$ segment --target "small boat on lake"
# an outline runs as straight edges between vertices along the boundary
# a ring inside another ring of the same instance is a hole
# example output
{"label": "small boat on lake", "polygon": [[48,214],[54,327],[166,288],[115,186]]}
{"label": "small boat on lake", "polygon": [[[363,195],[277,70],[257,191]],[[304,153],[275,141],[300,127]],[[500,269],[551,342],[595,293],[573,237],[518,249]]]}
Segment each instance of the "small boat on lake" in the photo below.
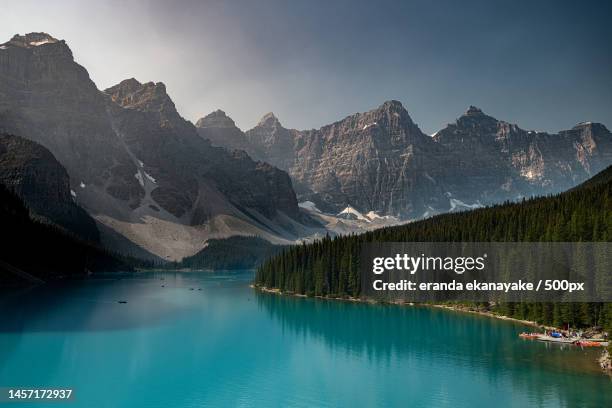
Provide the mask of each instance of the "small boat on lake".
{"label": "small boat on lake", "polygon": [[535,339],[542,334],[540,333],[533,333],[523,332],[519,334],[519,337],[526,339]]}
{"label": "small boat on lake", "polygon": [[609,343],[606,341],[600,341],[584,340],[580,340],[575,342],[576,345],[583,347],[607,347]]}
{"label": "small boat on lake", "polygon": [[559,337],[542,334],[541,334],[537,336],[536,340],[540,341],[565,344],[570,344],[574,343],[579,339],[575,338],[568,338],[560,336]]}

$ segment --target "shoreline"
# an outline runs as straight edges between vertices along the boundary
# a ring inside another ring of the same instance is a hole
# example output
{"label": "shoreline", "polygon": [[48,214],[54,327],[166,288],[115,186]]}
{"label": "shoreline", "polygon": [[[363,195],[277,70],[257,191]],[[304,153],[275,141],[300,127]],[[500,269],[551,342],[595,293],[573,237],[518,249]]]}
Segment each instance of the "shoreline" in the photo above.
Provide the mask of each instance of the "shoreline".
{"label": "shoreline", "polygon": [[[544,325],[531,321],[514,318],[494,313],[490,311],[476,309],[472,307],[460,305],[453,305],[426,303],[406,302],[402,301],[382,302],[373,299],[369,299],[350,297],[345,298],[337,297],[313,296],[309,296],[302,294],[298,294],[291,292],[284,292],[276,288],[271,288],[250,284],[250,287],[265,293],[303,298],[308,298],[338,301],[336,300],[360,303],[373,304],[385,304],[401,306],[407,306],[428,307],[447,310],[447,311],[468,313],[511,322],[547,330],[566,331],[556,327]],[[612,357],[605,347],[596,361],[600,366],[604,374],[612,374]]]}
{"label": "shoreline", "polygon": [[443,309],[452,311],[469,313],[502,320],[510,321],[528,326],[536,327],[548,330],[555,330],[564,331],[555,327],[538,324],[537,322],[519,319],[497,314],[489,311],[475,309],[471,307],[459,305],[452,305],[428,303],[410,302],[398,301],[382,302],[371,299],[367,299],[351,297],[344,298],[340,297],[310,296],[288,292],[284,292],[279,289],[263,287],[250,284],[251,288],[267,293],[271,293],[280,295],[306,298],[310,298],[326,300],[334,300],[374,304],[385,304],[403,306],[408,306],[429,307]]}

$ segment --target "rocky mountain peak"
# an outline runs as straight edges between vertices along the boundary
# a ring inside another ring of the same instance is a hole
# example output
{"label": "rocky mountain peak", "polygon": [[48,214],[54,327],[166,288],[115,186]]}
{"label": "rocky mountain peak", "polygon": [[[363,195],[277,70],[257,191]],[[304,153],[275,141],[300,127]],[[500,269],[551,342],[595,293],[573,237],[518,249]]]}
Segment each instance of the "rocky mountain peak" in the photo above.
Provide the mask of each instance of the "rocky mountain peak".
{"label": "rocky mountain peak", "polygon": [[380,107],[380,109],[386,110],[397,111],[406,111],[404,107],[400,101],[394,100],[388,100],[383,103]]}
{"label": "rocky mountain peak", "polygon": [[597,132],[605,133],[609,133],[609,131],[604,124],[596,122],[581,122],[574,126],[572,130],[589,130]]}
{"label": "rocky mountain peak", "polygon": [[265,161],[285,170],[289,169],[294,159],[295,152],[293,147],[294,137],[291,131],[283,127],[277,117],[272,112],[266,113],[255,127],[245,132],[245,136],[248,143],[248,148],[247,150],[252,157]]}
{"label": "rocky mountain peak", "polygon": [[244,155],[249,154],[252,158],[261,159],[261,155],[258,149],[252,145],[243,132],[236,126],[234,121],[222,110],[219,109],[201,118],[196,123],[197,134],[204,139],[208,140],[213,146],[223,147],[231,151],[240,151],[232,153],[235,159],[245,159]]}
{"label": "rocky mountain peak", "polygon": [[474,117],[475,116],[486,116],[481,109],[472,105],[470,105],[470,106],[466,112],[465,115]]}
{"label": "rocky mountain peak", "polygon": [[36,47],[47,44],[53,44],[61,41],[46,33],[42,32],[34,32],[23,35],[15,34],[11,39],[11,40],[1,46],[5,47],[9,45],[15,46],[23,48],[29,48]]}
{"label": "rocky mountain peak", "polygon": [[236,126],[234,121],[222,110],[219,109],[201,118],[196,122],[196,128],[208,128],[212,127],[219,128],[235,128]]}
{"label": "rocky mountain peak", "polygon": [[494,132],[500,122],[496,119],[486,114],[479,108],[472,105],[468,109],[465,113],[458,118],[454,126],[455,126],[459,129],[467,130],[470,129],[486,129],[490,132]]}
{"label": "rocky mountain peak", "polygon": [[141,83],[134,78],[129,78],[112,87],[108,88],[104,92],[111,97],[112,101],[127,109],[134,109],[144,111],[158,111],[167,110],[171,112],[176,113],[174,104],[166,91],[165,83],[159,82],[155,83],[153,82]]}
{"label": "rocky mountain peak", "polygon": [[264,127],[273,128],[271,127],[281,126],[280,122],[273,112],[269,112],[264,115],[259,122],[257,126]]}
{"label": "rocky mountain peak", "polygon": [[132,78],[126,79],[122,81],[117,85],[113,88],[117,88],[121,90],[123,92],[134,92],[141,88],[143,84],[137,80],[133,77]]}
{"label": "rocky mountain peak", "polygon": [[355,130],[372,132],[376,129],[403,129],[409,133],[420,133],[417,127],[412,120],[408,112],[404,107],[401,102],[394,100],[390,100],[385,102],[376,108],[366,112],[354,114],[337,123],[347,125]]}
{"label": "rocky mountain peak", "polygon": [[408,112],[402,104],[402,103],[396,100],[390,100],[385,102],[377,108],[369,112],[360,115],[369,116],[377,116],[379,117],[386,116],[390,118],[397,118],[402,123],[414,124]]}
{"label": "rocky mountain peak", "polygon": [[[0,44],[0,54],[13,54],[9,57],[11,65],[21,63],[25,60],[33,56],[41,57],[42,56],[49,61],[53,61],[56,67],[58,65],[65,69],[65,64],[69,64],[73,63],[73,56],[71,51],[67,44],[63,40],[59,40],[44,32],[30,33],[23,35],[16,34],[8,41]],[[52,71],[55,66],[49,66],[45,67],[39,66],[36,70],[42,70],[46,69]]]}

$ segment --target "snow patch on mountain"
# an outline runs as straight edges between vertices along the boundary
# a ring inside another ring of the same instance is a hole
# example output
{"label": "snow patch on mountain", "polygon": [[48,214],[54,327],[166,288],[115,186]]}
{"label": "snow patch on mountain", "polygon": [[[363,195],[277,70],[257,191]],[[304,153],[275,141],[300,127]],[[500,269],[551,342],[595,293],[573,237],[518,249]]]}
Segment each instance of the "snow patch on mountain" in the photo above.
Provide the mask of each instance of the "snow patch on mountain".
{"label": "snow patch on mountain", "polygon": [[29,42],[29,45],[34,46],[38,46],[43,45],[48,43],[52,43],[55,42],[47,38],[40,41],[33,41]]}
{"label": "snow patch on mountain", "polygon": [[138,181],[141,186],[144,187],[144,180],[141,173],[140,172],[136,172],[134,176]]}
{"label": "snow patch on mountain", "polygon": [[460,200],[451,198],[450,201],[450,206],[451,206],[450,210],[451,212],[455,210],[456,209],[472,209],[483,208],[484,206],[479,202],[477,202],[473,204],[467,204]]}
{"label": "snow patch on mountain", "polygon": [[362,213],[357,210],[353,207],[349,205],[339,213],[337,215],[338,217],[347,218],[355,218],[362,221],[370,222],[371,220],[363,215]]}
{"label": "snow patch on mountain", "polygon": [[305,209],[309,211],[318,212],[320,213],[321,211],[317,208],[315,203],[311,201],[304,201],[304,202],[297,203],[299,207]]}
{"label": "snow patch on mountain", "polygon": [[156,179],[146,172],[144,172],[145,177],[150,181],[155,184],[156,183]]}
{"label": "snow patch on mountain", "polygon": [[381,219],[383,218],[375,212],[373,211],[369,211],[365,216],[370,220]]}
{"label": "snow patch on mountain", "polygon": [[369,128],[369,127],[376,126],[377,124],[377,122],[372,122],[374,123],[364,125],[362,129],[363,130],[365,130]]}

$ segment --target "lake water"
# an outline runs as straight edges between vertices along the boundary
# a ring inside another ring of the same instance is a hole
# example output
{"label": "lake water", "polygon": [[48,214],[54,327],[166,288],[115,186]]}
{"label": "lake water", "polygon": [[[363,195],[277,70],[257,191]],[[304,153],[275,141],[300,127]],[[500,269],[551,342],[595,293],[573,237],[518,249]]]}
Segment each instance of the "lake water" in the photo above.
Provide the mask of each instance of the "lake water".
{"label": "lake water", "polygon": [[[598,352],[521,340],[516,335],[525,328],[516,324],[489,318],[422,307],[379,306],[288,297],[259,293],[248,287],[253,272],[217,273],[164,273],[159,272],[91,280],[59,287],[48,286],[0,295],[0,387],[73,387],[76,401],[46,404],[52,407],[233,407],[318,406],[479,407],[534,406],[557,407],[612,407],[612,381],[600,373],[594,361]],[[45,406],[13,402],[14,407]]]}

